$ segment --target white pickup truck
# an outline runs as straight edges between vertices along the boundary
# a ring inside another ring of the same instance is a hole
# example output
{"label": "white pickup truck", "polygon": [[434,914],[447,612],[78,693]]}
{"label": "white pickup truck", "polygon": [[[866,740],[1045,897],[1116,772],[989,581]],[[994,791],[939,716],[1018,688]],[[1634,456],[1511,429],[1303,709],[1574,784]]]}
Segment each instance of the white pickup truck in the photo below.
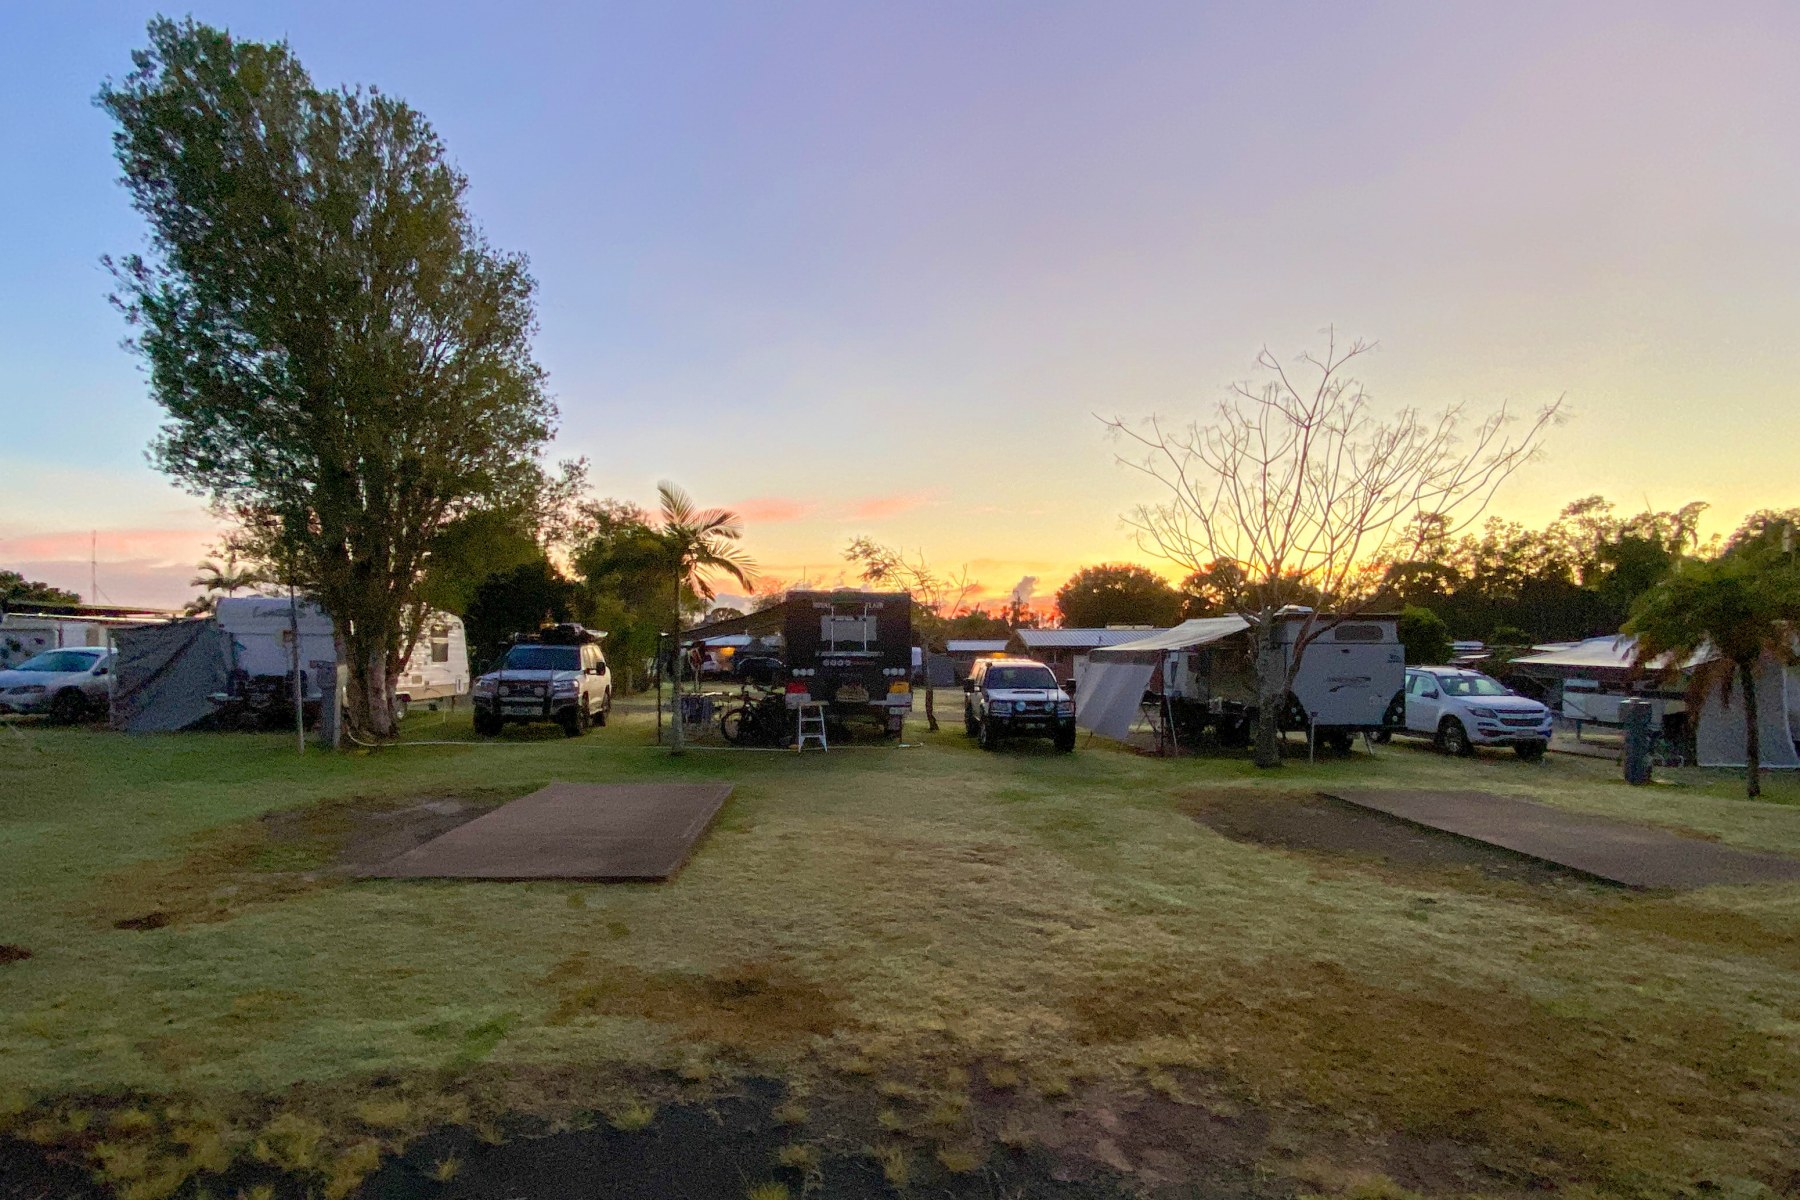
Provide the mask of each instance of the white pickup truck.
{"label": "white pickup truck", "polygon": [[1515,693],[1491,677],[1472,670],[1442,666],[1407,668],[1404,694],[1404,721],[1389,731],[1431,739],[1441,751],[1462,756],[1473,754],[1477,746],[1510,746],[1519,757],[1533,762],[1543,757],[1552,733],[1552,713],[1545,705]]}

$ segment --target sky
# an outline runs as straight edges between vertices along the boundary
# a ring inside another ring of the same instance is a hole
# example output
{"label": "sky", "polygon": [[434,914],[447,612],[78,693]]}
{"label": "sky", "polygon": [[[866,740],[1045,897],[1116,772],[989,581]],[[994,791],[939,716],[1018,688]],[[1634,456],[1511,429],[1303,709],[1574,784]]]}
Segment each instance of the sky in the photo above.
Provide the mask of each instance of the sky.
{"label": "sky", "polygon": [[[649,502],[662,478],[745,516],[747,548],[771,580],[837,581],[847,540],[865,534],[976,578],[995,596],[1032,577],[1043,595],[1087,563],[1141,559],[1120,516],[1156,492],[1123,467],[1097,416],[1201,418],[1267,347],[1284,356],[1319,347],[1326,327],[1380,343],[1357,371],[1380,409],[1540,405],[1564,396],[1571,415],[1495,500],[1498,513],[1541,524],[1571,499],[1601,492],[1629,511],[1706,500],[1722,530],[1752,508],[1800,505],[1787,423],[1800,398],[1800,125],[1800,6],[1783,3],[1336,4],[936,3],[298,3],[191,0],[191,14],[248,39],[286,39],[320,84],[373,83],[425,112],[470,180],[469,205],[494,245],[528,254],[540,288],[536,350],[562,414],[551,458],[586,456],[598,493]],[[0,240],[0,565],[118,603],[177,605],[215,532],[201,501],[169,485],[145,460],[160,414],[122,337],[100,257],[141,248],[142,228],[118,184],[97,86],[128,71],[153,3],[0,3]]]}

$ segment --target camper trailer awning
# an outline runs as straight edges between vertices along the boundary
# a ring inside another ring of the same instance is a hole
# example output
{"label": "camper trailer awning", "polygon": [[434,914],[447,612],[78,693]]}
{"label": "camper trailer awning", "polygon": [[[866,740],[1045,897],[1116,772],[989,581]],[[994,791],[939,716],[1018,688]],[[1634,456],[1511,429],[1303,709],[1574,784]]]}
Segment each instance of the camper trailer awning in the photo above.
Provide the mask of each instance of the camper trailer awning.
{"label": "camper trailer awning", "polygon": [[1250,621],[1240,614],[1220,617],[1192,619],[1170,629],[1157,632],[1135,640],[1092,650],[1089,654],[1090,664],[1110,662],[1154,662],[1164,653],[1191,649],[1219,641],[1250,628]]}

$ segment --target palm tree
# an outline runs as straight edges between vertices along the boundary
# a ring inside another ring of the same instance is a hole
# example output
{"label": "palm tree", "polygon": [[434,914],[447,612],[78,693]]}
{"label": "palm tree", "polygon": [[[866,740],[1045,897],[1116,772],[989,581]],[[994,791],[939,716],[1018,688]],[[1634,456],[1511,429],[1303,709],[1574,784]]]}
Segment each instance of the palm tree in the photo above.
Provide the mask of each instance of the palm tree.
{"label": "palm tree", "polygon": [[[753,584],[753,563],[736,545],[742,534],[738,514],[722,509],[698,510],[686,491],[666,481],[659,484],[660,522],[653,535],[657,551],[673,578],[673,628],[677,635],[676,648],[679,652],[682,598],[690,592],[709,604],[715,596],[710,577],[719,574],[729,575],[750,590]],[[683,729],[678,698],[672,720],[674,751],[681,752]],[[675,692],[679,698],[681,654],[676,654]]]}
{"label": "palm tree", "polygon": [[1759,699],[1755,681],[1764,656],[1784,665],[1797,660],[1795,637],[1800,631],[1800,573],[1791,565],[1765,562],[1751,556],[1729,555],[1714,561],[1685,564],[1639,598],[1624,631],[1635,636],[1634,666],[1665,677],[1690,668],[1689,711],[1697,715],[1702,701],[1716,693],[1728,700],[1734,684],[1742,690],[1746,728],[1747,795],[1760,796]]}
{"label": "palm tree", "polygon": [[226,552],[223,566],[211,558],[196,564],[198,574],[190,580],[190,585],[201,589],[209,595],[202,598],[210,609],[211,593],[221,593],[231,597],[236,591],[253,587],[266,581],[263,572],[252,566],[240,567],[235,553]]}

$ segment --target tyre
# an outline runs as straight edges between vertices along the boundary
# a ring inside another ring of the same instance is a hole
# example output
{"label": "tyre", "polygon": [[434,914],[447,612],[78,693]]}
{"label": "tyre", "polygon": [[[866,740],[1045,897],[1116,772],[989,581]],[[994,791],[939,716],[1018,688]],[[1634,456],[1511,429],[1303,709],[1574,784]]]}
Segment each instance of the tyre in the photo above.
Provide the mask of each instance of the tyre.
{"label": "tyre", "polygon": [[591,718],[584,704],[570,707],[558,720],[566,736],[572,738],[581,736],[587,732],[591,722]]}
{"label": "tyre", "polygon": [[399,722],[405,719],[409,711],[409,698],[403,695],[399,695],[394,698],[393,709],[394,721]]}
{"label": "tyre", "polygon": [[603,728],[607,726],[609,721],[612,698],[609,691],[604,698],[600,710],[594,717],[593,724]]}
{"label": "tyre", "polygon": [[88,714],[88,700],[78,689],[67,688],[54,695],[48,709],[51,718],[59,724],[74,724],[79,722]]}
{"label": "tyre", "polygon": [[1437,748],[1444,753],[1458,757],[1468,757],[1474,754],[1474,747],[1468,736],[1464,727],[1457,718],[1445,718],[1439,727],[1436,739]]}
{"label": "tyre", "polygon": [[498,735],[501,731],[503,724],[502,720],[496,715],[486,714],[477,708],[473,718],[473,726],[475,734],[485,737],[492,737]]}
{"label": "tyre", "polygon": [[1544,758],[1547,748],[1546,743],[1539,741],[1515,743],[1513,748],[1516,755],[1521,759],[1528,762],[1538,762]]}
{"label": "tyre", "polygon": [[1073,728],[1066,731],[1058,731],[1054,739],[1055,749],[1059,752],[1068,753],[1074,750],[1076,742],[1076,734]]}
{"label": "tyre", "polygon": [[744,744],[747,710],[740,707],[728,710],[720,718],[721,734],[728,743],[734,745]]}
{"label": "tyre", "polygon": [[982,749],[988,751],[997,750],[999,739],[991,720],[984,720],[979,723],[978,737],[979,744]]}
{"label": "tyre", "polygon": [[964,724],[966,736],[976,737],[980,731],[980,726],[969,706],[965,704]]}
{"label": "tyre", "polygon": [[1322,735],[1322,742],[1326,749],[1338,755],[1348,757],[1352,752],[1354,744],[1354,735],[1348,730],[1329,730]]}

